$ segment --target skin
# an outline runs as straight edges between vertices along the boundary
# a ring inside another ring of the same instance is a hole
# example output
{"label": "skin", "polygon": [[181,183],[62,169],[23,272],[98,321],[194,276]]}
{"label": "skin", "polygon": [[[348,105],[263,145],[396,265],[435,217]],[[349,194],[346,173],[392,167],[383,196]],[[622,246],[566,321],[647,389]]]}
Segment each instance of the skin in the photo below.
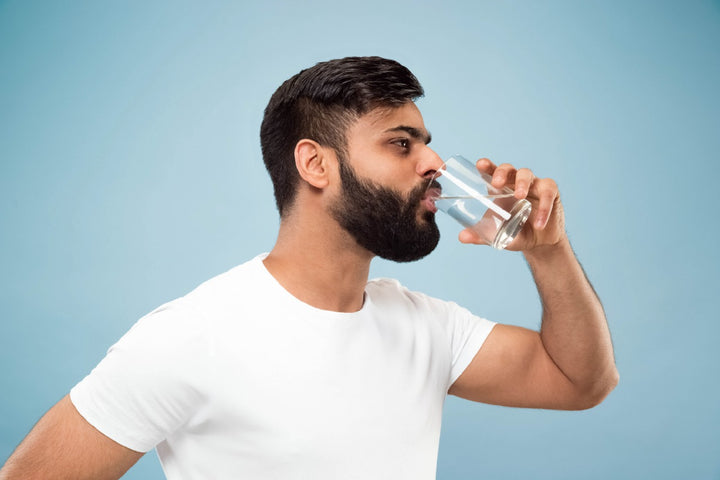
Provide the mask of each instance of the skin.
{"label": "skin", "polygon": [[88,423],[77,411],[71,402],[69,396],[65,396],[44,415],[10,457],[0,472],[0,480],[38,480],[42,479],[73,480],[97,479],[102,480],[118,479],[142,457],[143,453],[133,451],[115,442],[101,433]]}
{"label": "skin", "polygon": [[[524,230],[508,248],[523,252],[533,273],[543,305],[541,332],[508,325],[497,325],[467,369],[450,388],[449,393],[466,399],[507,406],[564,409],[586,409],[598,404],[618,383],[610,336],[602,306],[574,255],[565,232],[563,211],[557,186],[552,179],[537,179],[529,169],[518,169],[508,164],[497,166],[487,159],[478,160],[478,169],[492,174],[494,187],[514,186],[517,198],[529,198],[534,210]],[[264,261],[266,268],[293,296],[317,308],[342,312],[360,310],[373,254],[362,247],[338,225],[329,212],[341,195],[337,158],[334,151],[306,138],[298,142],[295,149],[296,166],[302,178],[295,202],[282,219],[276,245]],[[144,454],[129,450],[103,435],[82,418],[66,396],[40,420],[0,471],[0,480],[23,479],[117,479]],[[443,162],[428,145],[430,138],[418,109],[412,102],[396,109],[376,109],[358,119],[347,131],[348,160],[359,177],[393,188],[405,195],[430,178]],[[482,243],[471,230],[463,230],[458,239],[464,243]],[[422,221],[424,205],[418,205],[418,223]]]}

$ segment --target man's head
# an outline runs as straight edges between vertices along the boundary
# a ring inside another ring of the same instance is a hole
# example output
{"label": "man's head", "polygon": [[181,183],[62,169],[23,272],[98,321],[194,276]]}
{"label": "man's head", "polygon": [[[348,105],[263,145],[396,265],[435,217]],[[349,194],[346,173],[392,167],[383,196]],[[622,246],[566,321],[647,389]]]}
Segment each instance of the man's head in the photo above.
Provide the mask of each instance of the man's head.
{"label": "man's head", "polygon": [[302,139],[311,139],[323,146],[332,148],[340,158],[347,155],[346,130],[361,116],[378,107],[399,107],[422,96],[424,91],[415,76],[406,68],[395,61],[376,57],[349,57],[320,63],[295,75],[283,83],[272,96],[266,108],[261,128],[261,144],[264,161],[273,183],[276,202],[281,217],[287,213],[295,198],[300,177],[295,166],[294,152],[296,144]]}

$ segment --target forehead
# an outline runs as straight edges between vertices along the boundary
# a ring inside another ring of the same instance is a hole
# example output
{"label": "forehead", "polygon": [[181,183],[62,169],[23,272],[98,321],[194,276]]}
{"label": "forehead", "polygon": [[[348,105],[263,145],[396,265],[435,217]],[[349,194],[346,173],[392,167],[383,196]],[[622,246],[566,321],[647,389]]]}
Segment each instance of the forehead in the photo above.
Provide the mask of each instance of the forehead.
{"label": "forehead", "polygon": [[382,107],[376,108],[358,118],[348,131],[348,139],[368,137],[375,137],[389,134],[397,131],[397,127],[407,127],[417,130],[419,134],[429,139],[429,135],[425,127],[422,115],[414,102],[409,102],[399,107]]}

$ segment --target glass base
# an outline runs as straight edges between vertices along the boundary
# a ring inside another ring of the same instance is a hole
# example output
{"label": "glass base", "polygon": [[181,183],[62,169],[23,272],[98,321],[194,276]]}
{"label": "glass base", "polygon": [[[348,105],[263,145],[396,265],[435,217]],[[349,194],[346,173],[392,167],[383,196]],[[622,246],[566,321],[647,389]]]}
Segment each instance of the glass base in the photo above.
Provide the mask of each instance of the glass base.
{"label": "glass base", "polygon": [[518,202],[510,213],[511,217],[501,225],[491,245],[494,249],[505,249],[515,238],[519,234],[530,214],[532,208],[530,203],[527,199],[523,199]]}

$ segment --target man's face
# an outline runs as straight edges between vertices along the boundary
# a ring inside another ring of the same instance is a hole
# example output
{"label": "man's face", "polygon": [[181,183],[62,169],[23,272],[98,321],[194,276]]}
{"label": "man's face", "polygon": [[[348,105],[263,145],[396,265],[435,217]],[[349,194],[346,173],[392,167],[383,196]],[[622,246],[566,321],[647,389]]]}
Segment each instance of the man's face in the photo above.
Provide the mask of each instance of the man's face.
{"label": "man's face", "polygon": [[440,234],[434,219],[434,206],[426,198],[427,186],[433,173],[442,163],[439,158],[427,145],[430,138],[425,128],[419,111],[413,103],[391,110],[376,110],[360,118],[348,131],[348,158],[338,158],[341,187],[340,196],[332,208],[332,213],[341,226],[352,235],[359,244],[374,254],[386,259],[401,262],[418,260],[431,252],[437,245]]}

